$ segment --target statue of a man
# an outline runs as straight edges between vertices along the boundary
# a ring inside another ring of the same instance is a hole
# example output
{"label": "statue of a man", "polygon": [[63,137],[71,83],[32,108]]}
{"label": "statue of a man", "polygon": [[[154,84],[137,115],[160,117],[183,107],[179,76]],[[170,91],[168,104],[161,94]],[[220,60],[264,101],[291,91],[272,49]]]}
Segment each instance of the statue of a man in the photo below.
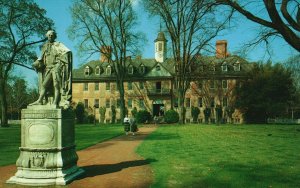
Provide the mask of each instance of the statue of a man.
{"label": "statue of a man", "polygon": [[[55,41],[57,36],[54,30],[49,30],[46,34],[48,41],[42,46],[41,51],[41,55],[33,64],[33,66],[37,71],[39,75],[39,98],[35,102],[29,105],[42,105],[47,103],[51,103],[57,107],[68,107],[71,100],[72,94],[72,86],[71,82],[72,76],[72,54],[70,50],[61,43]],[[48,97],[52,97],[53,99],[51,102]]]}

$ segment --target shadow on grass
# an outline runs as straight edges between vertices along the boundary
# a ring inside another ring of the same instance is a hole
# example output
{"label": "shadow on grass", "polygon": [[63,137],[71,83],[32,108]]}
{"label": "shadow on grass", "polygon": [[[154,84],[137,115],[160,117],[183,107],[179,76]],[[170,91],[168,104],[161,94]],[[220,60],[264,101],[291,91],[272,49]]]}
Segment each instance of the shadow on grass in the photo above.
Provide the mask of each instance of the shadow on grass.
{"label": "shadow on grass", "polygon": [[147,165],[149,164],[158,161],[155,159],[147,159],[143,160],[127,161],[126,161],[114,164],[110,164],[96,165],[85,166],[81,167],[85,172],[82,176],[77,179],[83,179],[89,177],[93,177],[95,176],[107,174],[117,172],[130,167],[133,167]]}

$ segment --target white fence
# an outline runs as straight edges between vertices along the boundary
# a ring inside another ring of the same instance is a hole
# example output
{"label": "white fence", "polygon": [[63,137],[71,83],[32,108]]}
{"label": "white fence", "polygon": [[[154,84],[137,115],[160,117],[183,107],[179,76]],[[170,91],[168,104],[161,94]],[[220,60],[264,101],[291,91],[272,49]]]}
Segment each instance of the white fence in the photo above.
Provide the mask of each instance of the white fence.
{"label": "white fence", "polygon": [[289,119],[281,118],[283,119],[279,118],[273,119],[269,118],[268,121],[269,124],[300,124],[300,119]]}

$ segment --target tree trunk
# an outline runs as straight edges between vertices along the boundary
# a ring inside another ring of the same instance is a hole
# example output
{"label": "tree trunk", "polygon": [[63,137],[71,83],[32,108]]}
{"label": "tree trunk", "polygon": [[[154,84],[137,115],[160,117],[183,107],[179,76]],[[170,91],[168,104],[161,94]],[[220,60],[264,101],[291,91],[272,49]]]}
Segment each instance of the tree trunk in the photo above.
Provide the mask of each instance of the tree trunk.
{"label": "tree trunk", "polygon": [[178,100],[179,116],[179,124],[184,124],[185,122],[185,114],[184,99],[184,93],[183,91],[179,89],[178,94]]}
{"label": "tree trunk", "polygon": [[[7,112],[7,105],[6,96],[5,85],[5,81],[4,77],[0,75],[0,97],[1,113],[1,127],[8,127]],[[2,74],[2,70],[0,73],[1,74]]]}
{"label": "tree trunk", "polygon": [[125,116],[125,95],[124,86],[124,82],[122,81],[117,81],[117,86],[119,91],[120,97],[120,119],[122,123]]}

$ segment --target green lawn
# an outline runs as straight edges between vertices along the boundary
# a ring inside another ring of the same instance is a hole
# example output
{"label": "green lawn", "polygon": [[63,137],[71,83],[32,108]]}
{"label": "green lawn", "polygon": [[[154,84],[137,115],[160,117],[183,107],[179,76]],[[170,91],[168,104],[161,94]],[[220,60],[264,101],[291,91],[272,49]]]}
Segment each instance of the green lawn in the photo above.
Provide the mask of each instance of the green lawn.
{"label": "green lawn", "polygon": [[155,182],[153,187],[248,187],[300,187],[300,126],[290,125],[238,125],[233,126],[197,125],[190,125],[180,126],[161,126],[152,134],[138,147],[137,152],[142,156],[150,161],[155,175]]}
{"label": "green lawn", "polygon": [[[100,142],[117,136],[123,134],[123,126],[119,125],[98,125],[96,126],[92,125],[83,125],[75,125],[75,135],[76,139],[77,151]],[[7,128],[0,128],[0,166],[2,166],[15,163],[19,155],[20,139],[20,125],[12,125]]]}

